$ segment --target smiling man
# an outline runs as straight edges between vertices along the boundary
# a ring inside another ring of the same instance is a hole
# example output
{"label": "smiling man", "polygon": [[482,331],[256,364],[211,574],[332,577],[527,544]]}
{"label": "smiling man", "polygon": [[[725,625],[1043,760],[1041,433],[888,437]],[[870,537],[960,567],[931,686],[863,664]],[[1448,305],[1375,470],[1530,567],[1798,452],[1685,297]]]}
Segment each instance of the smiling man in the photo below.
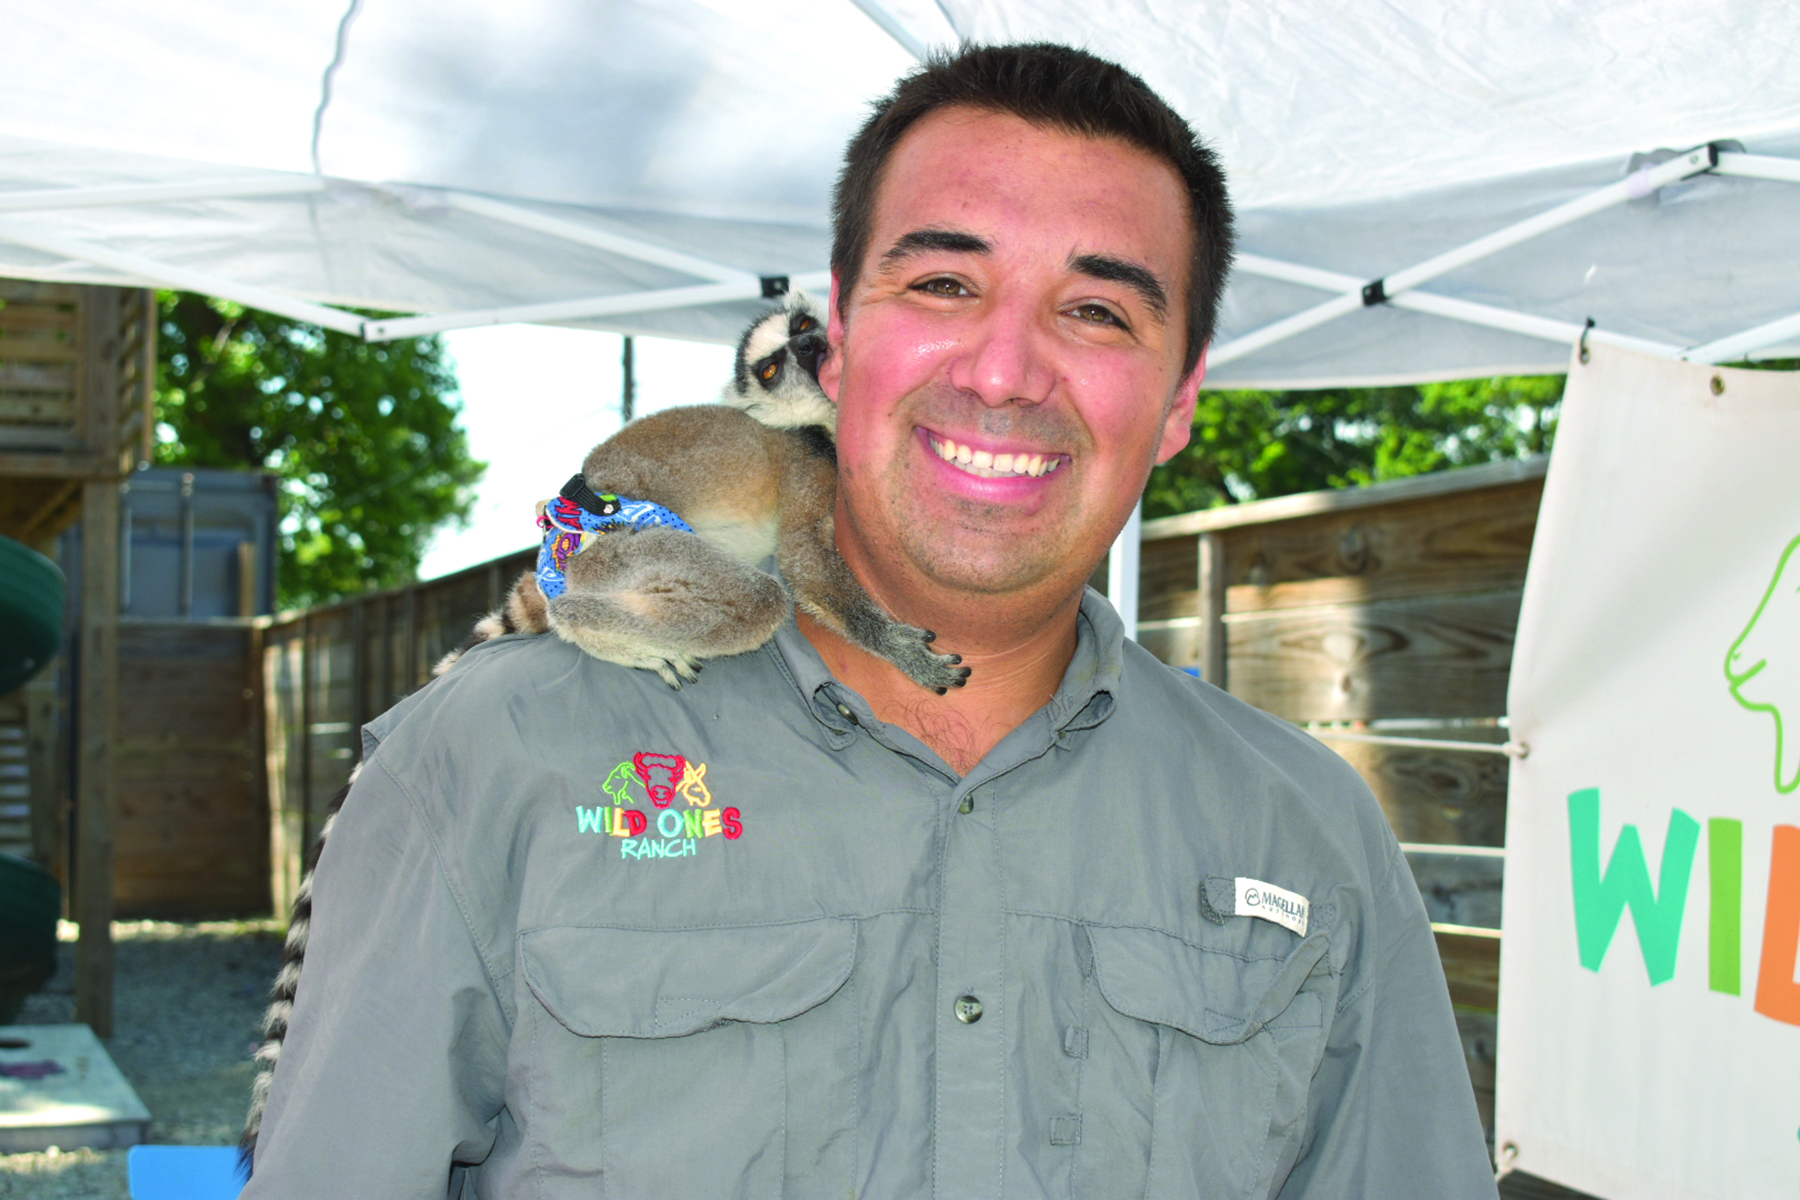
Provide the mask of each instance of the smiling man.
{"label": "smiling man", "polygon": [[[1221,172],[1184,123],[1130,73],[1066,47],[969,48],[906,79],[851,143],[838,191],[827,390],[839,406],[837,545],[859,580],[901,619],[929,627],[974,670],[966,687],[934,696],[803,616],[761,651],[715,662],[701,685],[679,692],[545,637],[493,641],[369,728],[369,755],[316,875],[312,940],[245,1196],[662,1197],[1492,1197],[1495,1193],[1443,978],[1418,892],[1382,814],[1354,772],[1306,735],[1152,659],[1084,584],[1136,503],[1150,468],[1185,444],[1232,240]],[[651,830],[680,853],[633,853]]]}

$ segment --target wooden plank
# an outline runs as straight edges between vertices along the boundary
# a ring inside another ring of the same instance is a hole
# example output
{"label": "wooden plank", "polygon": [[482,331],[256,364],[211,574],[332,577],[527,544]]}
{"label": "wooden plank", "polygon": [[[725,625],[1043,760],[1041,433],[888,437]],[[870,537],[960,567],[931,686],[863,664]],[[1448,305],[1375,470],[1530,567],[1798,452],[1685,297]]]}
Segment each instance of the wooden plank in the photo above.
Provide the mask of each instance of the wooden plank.
{"label": "wooden plank", "polygon": [[1229,669],[1233,693],[1274,714],[1297,722],[1361,720],[1396,717],[1469,718],[1502,715],[1521,594],[1514,592],[1382,602],[1364,606],[1228,614]]}
{"label": "wooden plank", "polygon": [[1548,455],[1455,469],[1354,488],[1304,493],[1225,506],[1146,521],[1143,526],[1145,541],[1263,524],[1361,508],[1376,508],[1410,500],[1428,499],[1544,478],[1548,465]]}
{"label": "wooden plank", "polygon": [[120,500],[120,486],[114,482],[92,481],[83,490],[82,582],[78,706],[78,779],[74,903],[70,906],[80,927],[76,968],[76,1016],[102,1037],[112,1037],[114,963],[111,936],[116,782]]}
{"label": "wooden plank", "polygon": [[24,695],[32,853],[32,858],[66,882],[62,831],[66,826],[66,809],[59,784],[59,757],[57,753],[57,695],[55,672],[26,684]]}
{"label": "wooden plank", "polygon": [[1492,854],[1459,853],[1420,848],[1408,848],[1406,858],[1432,923],[1500,931],[1504,857]]}
{"label": "wooden plank", "polygon": [[1179,615],[1192,615],[1194,608],[1172,598],[1194,591],[1199,576],[1197,540],[1190,537],[1143,543],[1141,548],[1139,594],[1139,620],[1157,619]]}
{"label": "wooden plank", "polygon": [[74,432],[64,430],[0,427],[0,476],[70,479],[109,478],[113,476],[111,463],[94,455],[82,446]]}
{"label": "wooden plank", "polygon": [[1185,618],[1166,622],[1140,622],[1136,641],[1162,661],[1172,666],[1187,668],[1199,668],[1202,664],[1201,632],[1196,618]]}
{"label": "wooden plank", "polygon": [[1379,510],[1361,510],[1231,531],[1225,568],[1229,586],[1229,611],[1242,612],[1332,604],[1367,603],[1404,597],[1510,590],[1522,587],[1541,496],[1541,480],[1476,493],[1459,493],[1436,501],[1410,502]]}
{"label": "wooden plank", "polygon": [[38,429],[54,432],[73,430],[75,408],[72,398],[49,396],[30,397],[0,394],[0,426],[4,426],[6,441],[16,447],[23,445],[22,436]]}
{"label": "wooden plank", "polygon": [[125,339],[128,358],[127,383],[120,396],[120,470],[129,471],[152,460],[158,314],[154,290],[136,289],[125,293],[124,316],[131,336]]}
{"label": "wooden plank", "polygon": [[1497,1061],[1497,1043],[1496,1014],[1489,1012],[1460,1008],[1453,1010],[1482,1126],[1491,1145],[1493,1134],[1495,1085]]}
{"label": "wooden plank", "polygon": [[1504,845],[1507,788],[1510,762],[1505,756],[1478,752],[1385,746],[1325,739],[1325,743],[1354,766],[1370,786],[1400,841],[1412,843],[1440,843],[1487,847]]}
{"label": "wooden plank", "polygon": [[73,364],[79,357],[73,337],[73,321],[69,322],[69,329],[9,329],[4,309],[0,309],[0,362],[30,362],[52,364]]}
{"label": "wooden plank", "polygon": [[79,396],[78,427],[88,448],[108,466],[108,472],[116,475],[119,444],[120,350],[123,302],[127,290],[113,287],[89,287],[83,289],[81,306],[80,357],[77,375]]}
{"label": "wooden plank", "polygon": [[13,339],[54,340],[60,338],[74,342],[79,319],[77,305],[34,305],[5,303],[0,305],[0,336],[9,342]]}
{"label": "wooden plank", "polygon": [[1469,932],[1438,927],[1434,932],[1453,1003],[1457,1007],[1492,1013],[1497,1011],[1500,936],[1487,932]]}
{"label": "wooden plank", "polygon": [[6,302],[6,307],[11,307],[14,302],[37,304],[74,304],[81,298],[81,285],[41,282],[6,278],[0,280],[0,302]]}
{"label": "wooden plank", "polygon": [[305,851],[304,811],[298,778],[297,715],[299,700],[297,691],[302,643],[292,622],[277,629],[265,630],[263,667],[266,732],[264,737],[270,832],[270,889],[274,911],[285,916],[292,908]]}
{"label": "wooden plank", "polygon": [[23,360],[9,354],[0,360],[0,392],[38,393],[50,397],[69,397],[71,403],[75,392],[77,370],[72,356],[65,362],[47,363]]}

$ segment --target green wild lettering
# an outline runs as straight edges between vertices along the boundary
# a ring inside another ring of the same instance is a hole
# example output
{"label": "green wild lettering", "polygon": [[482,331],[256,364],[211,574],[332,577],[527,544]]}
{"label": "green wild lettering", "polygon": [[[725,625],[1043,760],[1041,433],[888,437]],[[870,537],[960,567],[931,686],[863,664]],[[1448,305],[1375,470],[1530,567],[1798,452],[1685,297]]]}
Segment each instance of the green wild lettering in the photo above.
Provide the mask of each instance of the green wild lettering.
{"label": "green wild lettering", "polygon": [[1709,957],[1709,986],[1711,990],[1732,995],[1741,995],[1742,822],[1734,819],[1712,818],[1707,823],[1709,859],[1710,899]]}
{"label": "green wild lettering", "polygon": [[1660,888],[1653,888],[1642,843],[1636,826],[1624,825],[1611,859],[1602,875],[1600,833],[1600,791],[1589,787],[1569,794],[1572,881],[1580,963],[1585,968],[1598,972],[1625,909],[1629,904],[1650,983],[1657,986],[1673,978],[1685,903],[1700,830],[1699,822],[1681,810],[1672,810],[1660,869]]}

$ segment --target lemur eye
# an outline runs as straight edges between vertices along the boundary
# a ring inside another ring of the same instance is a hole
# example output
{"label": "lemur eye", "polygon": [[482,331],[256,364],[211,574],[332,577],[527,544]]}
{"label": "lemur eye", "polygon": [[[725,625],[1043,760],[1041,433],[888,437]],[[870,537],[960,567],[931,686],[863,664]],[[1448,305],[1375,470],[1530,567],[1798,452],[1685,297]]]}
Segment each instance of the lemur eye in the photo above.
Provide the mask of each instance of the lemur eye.
{"label": "lemur eye", "polygon": [[796,334],[804,333],[810,330],[814,327],[815,323],[811,317],[802,315],[797,318],[794,323],[791,331]]}
{"label": "lemur eye", "polygon": [[761,381],[766,384],[772,381],[780,371],[780,362],[776,359],[769,359],[758,371],[758,375]]}

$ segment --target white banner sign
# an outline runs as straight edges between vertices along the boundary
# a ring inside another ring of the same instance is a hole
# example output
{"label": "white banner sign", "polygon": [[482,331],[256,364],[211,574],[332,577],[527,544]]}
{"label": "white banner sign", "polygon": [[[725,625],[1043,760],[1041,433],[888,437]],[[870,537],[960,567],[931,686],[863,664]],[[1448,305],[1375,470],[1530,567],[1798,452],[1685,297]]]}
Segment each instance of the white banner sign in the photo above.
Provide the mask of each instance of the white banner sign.
{"label": "white banner sign", "polygon": [[1499,1010],[1496,1140],[1501,1164],[1614,1200],[1800,1197],[1800,753],[1800,376],[1672,363],[1594,345],[1589,363],[1573,362],[1529,568],[1508,697],[1513,737],[1530,748],[1510,773]]}

